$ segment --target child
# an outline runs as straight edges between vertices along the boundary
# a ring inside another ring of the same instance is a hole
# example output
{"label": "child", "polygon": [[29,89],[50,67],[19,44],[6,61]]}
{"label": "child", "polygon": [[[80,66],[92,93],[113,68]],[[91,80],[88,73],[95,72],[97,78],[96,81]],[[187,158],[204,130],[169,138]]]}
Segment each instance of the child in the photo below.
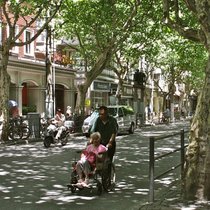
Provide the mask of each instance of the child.
{"label": "child", "polygon": [[[98,155],[107,151],[107,149],[104,145],[100,144],[100,142],[101,136],[99,132],[96,132],[91,134],[90,139],[91,144],[88,145],[86,149],[82,152],[81,159],[77,162],[76,166],[76,170],[79,177],[78,184],[80,186],[87,187],[89,183],[89,175],[91,171],[91,166],[95,166],[96,160],[96,158]],[[85,175],[85,179],[83,179],[84,177]]]}

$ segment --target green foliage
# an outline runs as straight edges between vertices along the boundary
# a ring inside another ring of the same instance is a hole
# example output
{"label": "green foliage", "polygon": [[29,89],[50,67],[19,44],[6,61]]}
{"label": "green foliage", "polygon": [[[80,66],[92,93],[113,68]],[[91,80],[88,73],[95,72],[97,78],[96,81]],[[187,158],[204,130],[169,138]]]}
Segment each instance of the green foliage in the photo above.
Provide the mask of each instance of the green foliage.
{"label": "green foliage", "polygon": [[76,49],[84,59],[89,67],[94,65],[97,60],[98,56],[110,45],[112,40],[114,40],[117,42],[112,43],[114,48],[116,44],[119,48],[124,41],[131,31],[130,27],[126,27],[127,22],[131,15],[132,10],[134,6],[134,1],[111,1],[107,0],[101,1],[88,0],[80,1],[67,0],[62,11],[61,15],[64,22],[59,34],[61,38],[63,36],[68,39],[75,37],[79,40],[79,44]]}
{"label": "green foliage", "polygon": [[[3,45],[10,49],[15,46],[21,46],[26,45],[26,41],[22,39],[22,35],[26,29],[30,29],[36,27],[37,30],[35,30],[33,36],[30,41],[31,42],[35,40],[43,31],[54,17],[59,9],[62,0],[44,0],[46,1],[40,0],[14,0],[6,1],[0,0],[0,3],[2,15],[2,26],[8,26],[8,32],[7,38],[2,41],[4,41]],[[22,24],[18,31],[16,30],[16,26]]]}
{"label": "green foliage", "polygon": [[[51,9],[55,8],[55,5],[60,3],[58,2],[60,1],[52,0],[44,0],[46,1],[40,0],[10,0],[8,4],[7,11],[9,13],[15,18],[18,17],[18,18],[22,16],[22,17],[30,15],[37,15],[37,11],[38,13],[40,10],[41,8],[43,17],[46,16],[47,12]],[[4,5],[6,1],[2,0],[0,0],[0,5],[2,6]]]}
{"label": "green foliage", "polygon": [[22,114],[25,115],[26,115],[31,112],[36,112],[37,110],[37,109],[36,105],[32,105],[34,106],[23,106],[22,109]]}
{"label": "green foliage", "polygon": [[160,49],[159,54],[156,60],[156,66],[160,67],[163,71],[163,75],[169,83],[172,81],[172,73],[175,80],[179,84],[184,83],[192,89],[198,90],[201,86],[204,76],[204,71],[207,59],[207,53],[203,45],[193,42],[182,37],[175,32],[170,30],[164,33],[164,39],[161,40],[160,45]]}
{"label": "green foliage", "polygon": [[[98,56],[107,46],[114,36],[118,42],[116,42],[116,50],[127,64],[134,69],[138,66],[139,58],[144,57],[154,67],[161,67],[169,84],[171,79],[169,73],[172,65],[174,70],[173,75],[177,83],[185,82],[194,87],[199,87],[198,82],[202,81],[204,75],[203,70],[205,68],[206,52],[202,46],[196,43],[193,43],[183,38],[170,28],[165,26],[162,21],[163,19],[162,1],[159,0],[155,3],[142,0],[138,9],[131,27],[127,28],[124,27],[129,18],[134,1],[126,1],[118,0],[114,1],[104,0],[105,1],[89,0],[78,1],[70,0],[66,0],[62,10],[61,18],[64,22],[61,28],[57,31],[60,37],[64,37],[68,39],[75,37],[79,40],[79,45],[74,47],[82,58],[87,62],[87,66],[91,67],[96,63]],[[171,18],[180,22],[183,27],[188,26],[198,30],[198,23],[196,17],[189,12],[184,3],[180,2],[179,6],[181,19],[177,18],[176,13],[171,9]]]}

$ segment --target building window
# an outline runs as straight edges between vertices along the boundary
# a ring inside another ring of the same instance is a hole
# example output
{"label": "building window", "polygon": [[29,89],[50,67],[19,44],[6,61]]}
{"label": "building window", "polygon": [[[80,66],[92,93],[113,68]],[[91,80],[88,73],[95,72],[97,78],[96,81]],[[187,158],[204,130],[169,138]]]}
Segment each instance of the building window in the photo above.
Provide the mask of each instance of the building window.
{"label": "building window", "polygon": [[[26,44],[25,49],[25,53],[27,54],[31,54],[31,44]],[[31,38],[31,32],[27,31],[26,30],[25,36],[25,40],[26,42],[30,40]]]}
{"label": "building window", "polygon": [[[18,46],[14,46],[10,51],[11,53],[18,54],[19,52],[19,47]],[[15,37],[19,32],[19,27],[17,24],[15,27],[15,35],[14,33]],[[7,38],[8,38],[10,34],[10,29],[8,25],[7,27]],[[14,41],[16,42],[16,43],[20,41],[18,39]],[[2,39],[2,37],[3,33],[1,36]],[[2,26],[1,29],[2,31]],[[3,40],[1,39],[1,41]]]}
{"label": "building window", "polygon": [[[13,53],[18,54],[19,52],[19,48],[20,47],[16,46],[12,48],[11,51]],[[15,26],[15,34],[16,36],[19,32],[19,27],[17,26]],[[17,42],[20,40],[15,41]]]}

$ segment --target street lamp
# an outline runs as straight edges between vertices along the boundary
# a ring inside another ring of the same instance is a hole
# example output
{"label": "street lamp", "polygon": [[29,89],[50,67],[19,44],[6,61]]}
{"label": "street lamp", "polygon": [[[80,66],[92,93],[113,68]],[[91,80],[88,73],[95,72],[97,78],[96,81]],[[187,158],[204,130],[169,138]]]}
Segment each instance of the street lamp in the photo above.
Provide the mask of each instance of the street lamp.
{"label": "street lamp", "polygon": [[[144,105],[144,93],[146,85],[146,76],[144,72],[137,69],[135,73],[134,74],[134,88],[136,93],[137,99],[137,117],[136,115],[137,120],[135,121],[138,121],[138,117],[140,119],[140,123],[141,125],[144,124],[145,118],[144,114],[145,110]],[[140,89],[140,93],[139,95],[139,91]]]}
{"label": "street lamp", "polygon": [[46,77],[46,93],[45,106],[46,115],[48,118],[52,118],[54,115],[54,106],[55,88],[55,69],[52,65],[52,36],[52,31],[50,26],[47,26],[46,31],[46,53],[45,57]]}

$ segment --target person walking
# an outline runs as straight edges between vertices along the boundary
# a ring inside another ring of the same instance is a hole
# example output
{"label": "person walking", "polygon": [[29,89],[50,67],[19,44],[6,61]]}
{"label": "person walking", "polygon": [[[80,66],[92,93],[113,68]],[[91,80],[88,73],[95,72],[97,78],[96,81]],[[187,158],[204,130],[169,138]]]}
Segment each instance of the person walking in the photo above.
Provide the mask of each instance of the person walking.
{"label": "person walking", "polygon": [[67,106],[66,113],[66,120],[72,120],[72,116],[73,118],[72,114],[72,110],[71,106]]}
{"label": "person walking", "polygon": [[94,124],[91,129],[91,133],[95,132],[99,132],[101,135],[101,144],[107,147],[108,149],[108,156],[112,162],[114,154],[115,154],[116,146],[116,138],[118,127],[116,119],[108,114],[108,109],[106,106],[103,106],[99,107],[99,116],[96,120]]}

